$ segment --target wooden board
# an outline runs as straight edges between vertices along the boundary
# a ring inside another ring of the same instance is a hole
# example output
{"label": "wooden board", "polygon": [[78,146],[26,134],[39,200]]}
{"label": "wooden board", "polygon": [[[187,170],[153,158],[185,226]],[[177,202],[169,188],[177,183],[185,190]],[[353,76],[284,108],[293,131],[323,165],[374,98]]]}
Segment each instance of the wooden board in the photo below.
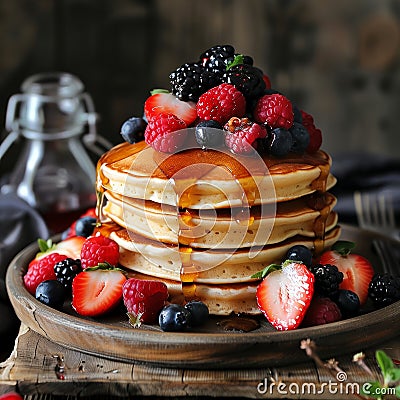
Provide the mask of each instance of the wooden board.
{"label": "wooden board", "polygon": [[[375,347],[366,352],[365,362],[371,371],[371,375],[352,361],[353,354],[344,355],[336,359],[340,368],[346,373],[339,379],[347,378],[342,388],[338,385],[329,390],[329,383],[337,384],[337,372],[324,366],[315,364],[311,361],[295,365],[271,368],[266,365],[260,368],[242,369],[239,364],[236,369],[218,370],[212,368],[196,370],[191,369],[159,367],[149,364],[108,360],[98,356],[89,355],[60,346],[22,325],[17,340],[14,351],[6,362],[0,364],[0,393],[16,389],[31,400],[69,399],[68,400],[87,398],[110,399],[169,399],[188,398],[193,396],[194,400],[217,398],[241,399],[248,398],[282,398],[293,399],[304,398],[317,400],[324,398],[342,400],[360,399],[353,385],[347,389],[345,384],[355,385],[359,388],[367,382],[378,380],[382,376],[375,359]],[[399,336],[393,340],[379,345],[392,359],[400,360]],[[63,359],[64,370],[62,380],[56,370],[58,361],[57,356]],[[274,386],[274,382],[281,382],[281,387]]]}
{"label": "wooden board", "polygon": [[[362,350],[393,337],[397,334],[400,328],[400,301],[377,311],[373,311],[354,318],[323,326],[306,328],[285,332],[275,331],[262,317],[259,329],[247,333],[226,331],[219,324],[224,317],[211,318],[208,324],[200,330],[181,333],[164,333],[156,326],[142,326],[139,330],[129,326],[126,316],[122,311],[111,316],[94,319],[81,318],[67,305],[62,312],[52,309],[35,300],[25,289],[22,278],[28,263],[38,250],[36,245],[31,245],[19,254],[13,261],[8,270],[6,282],[12,304],[18,316],[24,324],[48,339],[72,349],[117,360],[147,362],[169,367],[194,368],[234,368],[239,365],[243,368],[283,365],[307,361],[307,358],[300,346],[302,340],[308,338],[313,339],[317,344],[320,356],[325,358]],[[366,256],[372,260],[376,270],[380,269],[379,262],[370,250],[371,242],[377,234],[344,225],[342,239],[351,240],[357,243],[357,252]],[[399,246],[399,242],[392,240],[392,245]]]}

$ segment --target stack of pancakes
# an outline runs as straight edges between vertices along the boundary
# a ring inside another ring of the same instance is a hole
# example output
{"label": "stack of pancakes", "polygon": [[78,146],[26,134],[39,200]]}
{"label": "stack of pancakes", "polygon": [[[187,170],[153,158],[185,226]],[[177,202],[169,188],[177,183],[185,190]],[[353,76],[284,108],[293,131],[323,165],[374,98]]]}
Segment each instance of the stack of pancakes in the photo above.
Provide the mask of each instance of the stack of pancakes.
{"label": "stack of pancakes", "polygon": [[241,156],[220,150],[203,150],[199,148],[190,148],[176,154],[159,153],[143,142],[133,144],[125,143],[118,145],[102,156],[98,163],[97,186],[99,197],[98,211],[102,225],[101,232],[108,235],[120,245],[120,263],[140,278],[161,280],[166,283],[172,296],[183,295],[186,301],[195,298],[205,302],[213,314],[224,315],[232,313],[258,314],[255,293],[258,282],[252,275],[271,263],[280,263],[290,247],[296,244],[303,244],[318,253],[338,239],[341,230],[337,225],[337,216],[333,209],[337,199],[327,192],[336,182],[330,172],[331,158],[321,150],[313,154],[291,155],[279,158],[257,155]]}

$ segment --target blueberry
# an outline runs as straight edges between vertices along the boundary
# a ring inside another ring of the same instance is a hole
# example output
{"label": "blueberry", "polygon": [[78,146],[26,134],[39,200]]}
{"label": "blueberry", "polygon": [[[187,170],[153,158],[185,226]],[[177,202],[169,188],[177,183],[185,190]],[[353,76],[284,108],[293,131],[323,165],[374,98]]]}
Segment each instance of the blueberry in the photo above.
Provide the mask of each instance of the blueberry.
{"label": "blueberry", "polygon": [[295,245],[288,249],[288,250],[286,254],[286,259],[288,260],[299,261],[303,262],[307,267],[311,266],[312,262],[312,257],[313,255],[310,249],[303,245]]}
{"label": "blueberry", "polygon": [[302,113],[301,115],[301,110],[296,105],[292,103],[293,112],[294,116],[294,122],[296,122],[302,124],[303,120]]}
{"label": "blueberry", "polygon": [[123,123],[120,134],[127,143],[133,144],[144,140],[144,132],[146,128],[147,124],[142,118],[136,117],[132,117]]}
{"label": "blueberry", "polygon": [[66,289],[62,283],[56,280],[47,280],[42,282],[37,286],[35,296],[36,299],[44,304],[56,309],[60,309],[62,306],[66,297],[67,292]]}
{"label": "blueberry", "polygon": [[352,291],[343,289],[340,289],[335,300],[341,311],[344,316],[348,317],[357,315],[359,311],[360,307],[360,301],[358,295]]}
{"label": "blueberry", "polygon": [[221,125],[217,121],[211,120],[206,121],[202,121],[196,126],[195,131],[195,135],[197,143],[204,149],[211,148],[217,148],[222,146],[224,142],[224,132]]}
{"label": "blueberry", "polygon": [[159,315],[159,322],[160,328],[164,331],[169,331],[173,332],[182,331],[186,330],[190,323],[191,318],[191,314],[189,310],[182,306],[177,304],[171,304],[164,307],[161,311]]}
{"label": "blueberry", "polygon": [[76,222],[75,229],[77,237],[78,236],[87,237],[91,236],[93,232],[97,222],[96,218],[88,216],[84,216],[86,217],[79,218]]}
{"label": "blueberry", "polygon": [[305,152],[310,142],[310,136],[306,128],[301,124],[297,122],[294,122],[292,127],[291,127],[289,131],[291,134],[293,141],[292,148],[291,146],[291,151],[295,152],[296,153],[301,154]]}
{"label": "blueberry", "polygon": [[291,134],[286,130],[282,128],[274,128],[269,134],[265,140],[267,141],[267,146],[271,155],[276,156],[283,156],[289,153],[292,147],[293,142]]}
{"label": "blueberry", "polygon": [[186,309],[190,311],[191,314],[190,325],[194,327],[199,326],[205,323],[208,318],[209,314],[209,310],[206,304],[200,301],[189,301],[185,306]]}

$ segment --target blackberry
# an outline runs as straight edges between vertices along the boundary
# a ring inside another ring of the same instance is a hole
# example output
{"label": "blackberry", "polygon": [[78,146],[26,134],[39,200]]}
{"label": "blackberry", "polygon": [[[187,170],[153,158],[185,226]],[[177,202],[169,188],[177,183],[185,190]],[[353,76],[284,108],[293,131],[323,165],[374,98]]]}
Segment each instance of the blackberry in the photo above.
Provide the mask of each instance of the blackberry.
{"label": "blackberry", "polygon": [[[217,45],[207,50],[200,55],[200,61],[206,70],[211,72],[220,78],[222,78],[222,76],[226,70],[228,65],[233,61],[236,55],[234,47],[230,45]],[[243,56],[243,64],[253,65],[253,59],[249,56]]]}
{"label": "blackberry", "polygon": [[240,91],[241,91],[248,101],[253,98],[257,98],[263,95],[266,86],[265,82],[263,78],[263,74],[261,70],[251,65],[243,64],[238,64],[229,69],[223,74],[222,79],[223,82],[232,84]]}
{"label": "blackberry", "polygon": [[207,121],[202,121],[196,126],[195,131],[195,136],[197,143],[203,148],[201,149],[217,148],[221,147],[224,143],[225,139],[225,134],[222,128],[222,125],[216,121],[212,120],[205,120]]}
{"label": "blackberry", "polygon": [[172,87],[171,92],[178,98],[183,101],[190,101],[197,102],[201,94],[202,94],[212,87],[216,86],[221,83],[220,79],[211,72],[207,70],[199,63],[186,63],[178,68],[169,75],[170,82]]}
{"label": "blackberry", "polygon": [[327,264],[324,265],[320,264],[309,267],[315,278],[315,282],[314,286],[316,293],[332,298],[336,296],[339,290],[339,286],[343,280],[344,277],[342,271],[341,273],[335,265]]}
{"label": "blackberry", "polygon": [[373,276],[373,277],[369,285],[368,293],[369,297],[378,308],[383,307],[393,303],[398,300],[400,300],[400,276],[393,276],[387,273],[382,274],[378,273]]}
{"label": "blackberry", "polygon": [[58,281],[62,284],[68,289],[70,289],[72,285],[73,280],[78,273],[82,271],[81,262],[79,259],[66,258],[66,259],[57,263],[54,267],[54,271],[56,275]]}

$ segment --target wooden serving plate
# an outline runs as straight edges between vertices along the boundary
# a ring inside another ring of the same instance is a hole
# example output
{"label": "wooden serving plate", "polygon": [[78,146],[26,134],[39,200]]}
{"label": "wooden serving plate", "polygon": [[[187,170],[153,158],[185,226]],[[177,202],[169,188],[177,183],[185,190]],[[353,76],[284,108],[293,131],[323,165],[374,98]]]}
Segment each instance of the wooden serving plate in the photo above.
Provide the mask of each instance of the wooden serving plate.
{"label": "wooden serving plate", "polygon": [[[305,362],[308,358],[300,347],[301,340],[309,338],[315,340],[320,358],[327,358],[360,351],[396,336],[400,329],[400,301],[379,310],[373,310],[357,317],[330,324],[284,332],[275,330],[260,316],[260,327],[250,332],[226,331],[220,324],[229,317],[211,317],[206,326],[196,330],[179,333],[162,332],[158,326],[144,326],[135,329],[130,326],[122,308],[111,315],[94,319],[84,318],[77,315],[67,303],[62,311],[58,311],[39,302],[27,292],[23,284],[23,277],[29,262],[38,250],[36,244],[32,244],[16,256],[8,268],[6,283],[10,299],[17,315],[25,325],[54,342],[82,352],[122,361],[151,363],[167,366],[185,368],[238,368],[267,367]],[[374,233],[349,226],[343,226],[341,239],[357,242],[356,252],[369,258],[378,272],[380,268],[379,261],[371,250],[372,240],[380,236],[400,249],[400,242]]]}

